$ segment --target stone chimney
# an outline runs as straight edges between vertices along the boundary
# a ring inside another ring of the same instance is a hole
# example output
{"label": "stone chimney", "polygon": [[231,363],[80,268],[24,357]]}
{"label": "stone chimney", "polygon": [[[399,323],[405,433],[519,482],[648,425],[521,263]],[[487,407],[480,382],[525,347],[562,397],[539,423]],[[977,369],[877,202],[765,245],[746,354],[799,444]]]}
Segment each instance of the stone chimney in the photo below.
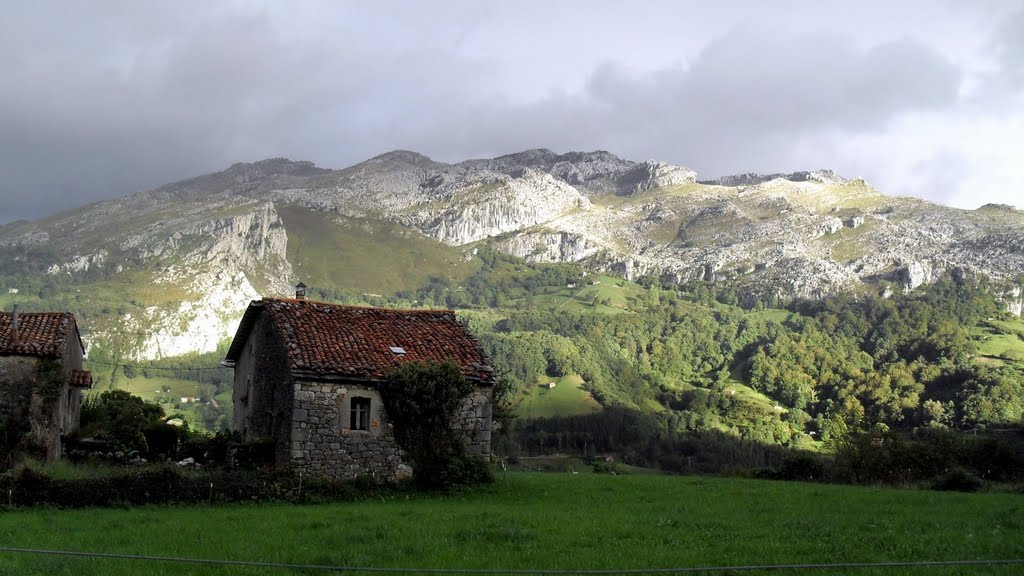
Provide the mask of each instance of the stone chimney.
{"label": "stone chimney", "polygon": [[11,340],[14,345],[19,344],[19,331],[18,329],[19,305],[14,303],[12,312],[11,329]]}
{"label": "stone chimney", "polygon": [[295,294],[295,298],[300,300],[305,299],[305,295],[307,286],[301,281],[295,286],[296,291]]}

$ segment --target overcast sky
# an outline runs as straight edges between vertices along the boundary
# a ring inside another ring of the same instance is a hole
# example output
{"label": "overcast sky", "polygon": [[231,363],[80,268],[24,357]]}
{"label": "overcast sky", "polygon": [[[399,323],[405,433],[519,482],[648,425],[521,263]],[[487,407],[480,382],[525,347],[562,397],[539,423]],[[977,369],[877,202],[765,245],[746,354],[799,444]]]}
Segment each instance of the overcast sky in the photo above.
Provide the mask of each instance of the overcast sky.
{"label": "overcast sky", "polygon": [[633,160],[655,159],[691,167],[703,178],[748,171],[771,172],[831,167],[846,177],[861,176],[889,195],[913,195],[965,209],[996,201],[1024,207],[1024,1],[748,1],[724,2],[556,0],[387,2],[169,1],[164,2],[5,0],[0,8],[0,222],[30,218],[222,169],[233,163],[282,156],[339,169],[392,149],[411,149],[446,162],[544,147],[560,152],[603,149]]}

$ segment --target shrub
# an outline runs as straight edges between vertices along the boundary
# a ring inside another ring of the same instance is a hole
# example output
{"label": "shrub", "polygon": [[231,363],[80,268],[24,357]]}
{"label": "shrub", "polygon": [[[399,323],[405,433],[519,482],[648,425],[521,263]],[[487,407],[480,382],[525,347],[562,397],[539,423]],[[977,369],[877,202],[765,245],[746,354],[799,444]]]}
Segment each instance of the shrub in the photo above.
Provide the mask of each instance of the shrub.
{"label": "shrub", "polygon": [[187,435],[187,431],[181,427],[172,425],[165,422],[152,422],[145,425],[142,430],[150,455],[158,456],[163,458],[174,457],[178,454],[181,443]]}
{"label": "shrub", "polygon": [[960,467],[955,467],[938,476],[930,487],[935,490],[969,492],[974,492],[979,490],[984,487],[985,483],[982,479],[968,470]]}
{"label": "shrub", "polygon": [[147,454],[151,453],[144,432],[146,428],[160,423],[164,415],[163,410],[159,405],[147,402],[141,398],[123,390],[108,390],[95,397],[89,397],[83,403],[80,413],[80,437],[94,436],[126,450],[137,450]]}
{"label": "shrub", "polygon": [[493,480],[489,466],[481,459],[467,456],[461,434],[453,425],[464,400],[476,387],[464,378],[459,367],[454,362],[436,363],[411,362],[400,366],[380,388],[388,420],[392,423],[395,440],[410,459],[416,484],[422,488],[441,489]]}
{"label": "shrub", "polygon": [[21,440],[25,434],[25,430],[12,425],[12,422],[0,422],[0,471],[8,470],[15,463],[17,451]]}
{"label": "shrub", "polygon": [[783,459],[777,470],[777,478],[784,480],[809,481],[819,481],[824,479],[826,474],[826,466],[820,458],[809,455],[799,454],[800,455],[789,456]]}
{"label": "shrub", "polygon": [[1011,482],[1024,477],[1024,460],[1014,452],[1012,447],[996,438],[967,436],[946,431],[926,431],[906,439],[894,434],[874,435],[868,434],[852,435],[837,449],[835,473],[837,481],[866,484],[881,483],[899,485],[955,486],[962,482],[964,487],[970,487],[976,480],[983,483],[987,480],[994,481]]}
{"label": "shrub", "polygon": [[191,457],[197,462],[212,464],[222,464],[230,467],[251,468],[256,468],[269,465],[274,463],[275,441],[269,438],[244,441],[239,431],[222,430],[212,436],[191,436],[184,445],[182,451],[182,457]]}
{"label": "shrub", "polygon": [[593,461],[592,468],[594,473],[617,475],[621,475],[627,473],[619,462],[612,460],[607,460],[598,458]]}

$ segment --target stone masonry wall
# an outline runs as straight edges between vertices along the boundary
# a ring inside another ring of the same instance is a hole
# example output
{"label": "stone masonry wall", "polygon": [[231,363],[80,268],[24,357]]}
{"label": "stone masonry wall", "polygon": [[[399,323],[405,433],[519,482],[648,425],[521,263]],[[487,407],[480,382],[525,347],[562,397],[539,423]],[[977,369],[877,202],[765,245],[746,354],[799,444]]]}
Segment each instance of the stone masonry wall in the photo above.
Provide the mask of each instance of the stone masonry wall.
{"label": "stone masonry wall", "polygon": [[[383,423],[381,399],[376,391],[364,387],[303,381],[296,381],[294,385],[294,398],[291,460],[293,467],[316,476],[348,480],[362,476],[382,480],[395,480],[411,475],[411,469],[403,463],[400,451],[387,424]],[[352,397],[370,398],[370,425],[368,430],[350,430],[349,422]]]}
{"label": "stone masonry wall", "polygon": [[290,456],[293,399],[291,395],[292,389],[292,378],[288,367],[288,360],[284,350],[277,342],[273,327],[266,314],[262,314],[252,329],[242,353],[236,363],[233,387],[234,419],[234,428],[240,431],[245,440],[271,438],[275,439],[275,461],[279,463],[289,462]]}
{"label": "stone masonry wall", "polygon": [[493,388],[479,388],[477,393],[472,394],[464,400],[460,413],[454,427],[462,431],[466,444],[467,454],[474,456],[480,456],[489,459],[491,451],[492,401]]}
{"label": "stone masonry wall", "polygon": [[29,424],[29,413],[37,363],[36,359],[20,356],[2,356],[0,360],[0,421],[7,429],[23,429],[27,431]]}
{"label": "stone masonry wall", "polygon": [[[0,357],[0,425],[8,431],[21,435],[20,444],[22,448],[31,450],[33,454],[51,461],[60,458],[62,427],[71,394],[59,360],[40,359],[35,357],[15,356]],[[49,370],[54,369],[57,382],[40,382],[39,370],[41,366]]]}
{"label": "stone masonry wall", "polygon": [[[293,468],[317,476],[338,479],[351,479],[368,476],[380,480],[395,480],[411,475],[412,470],[402,459],[403,454],[394,439],[391,426],[386,420],[381,397],[376,390],[357,384],[337,384],[303,381],[296,381],[294,385],[293,424],[291,435],[291,461]],[[491,410],[489,388],[467,398],[455,426],[466,434],[468,454],[486,457],[490,455]],[[351,400],[356,397],[370,399],[369,430],[351,430],[350,425]]]}

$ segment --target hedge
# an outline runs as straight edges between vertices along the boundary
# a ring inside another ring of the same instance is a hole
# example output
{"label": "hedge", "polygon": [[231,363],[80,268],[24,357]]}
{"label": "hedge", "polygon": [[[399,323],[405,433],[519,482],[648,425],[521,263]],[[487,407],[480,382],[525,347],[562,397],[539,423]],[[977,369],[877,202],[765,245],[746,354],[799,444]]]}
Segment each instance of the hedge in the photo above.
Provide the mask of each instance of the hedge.
{"label": "hedge", "polygon": [[317,479],[303,478],[296,474],[271,470],[248,470],[226,469],[184,470],[174,464],[126,469],[122,472],[96,478],[56,479],[30,468],[0,476],[3,504],[24,507],[44,505],[68,508],[181,504],[185,505],[246,502],[302,502],[354,500],[388,491],[402,490],[405,486],[376,484],[367,480],[348,482],[331,482]]}

